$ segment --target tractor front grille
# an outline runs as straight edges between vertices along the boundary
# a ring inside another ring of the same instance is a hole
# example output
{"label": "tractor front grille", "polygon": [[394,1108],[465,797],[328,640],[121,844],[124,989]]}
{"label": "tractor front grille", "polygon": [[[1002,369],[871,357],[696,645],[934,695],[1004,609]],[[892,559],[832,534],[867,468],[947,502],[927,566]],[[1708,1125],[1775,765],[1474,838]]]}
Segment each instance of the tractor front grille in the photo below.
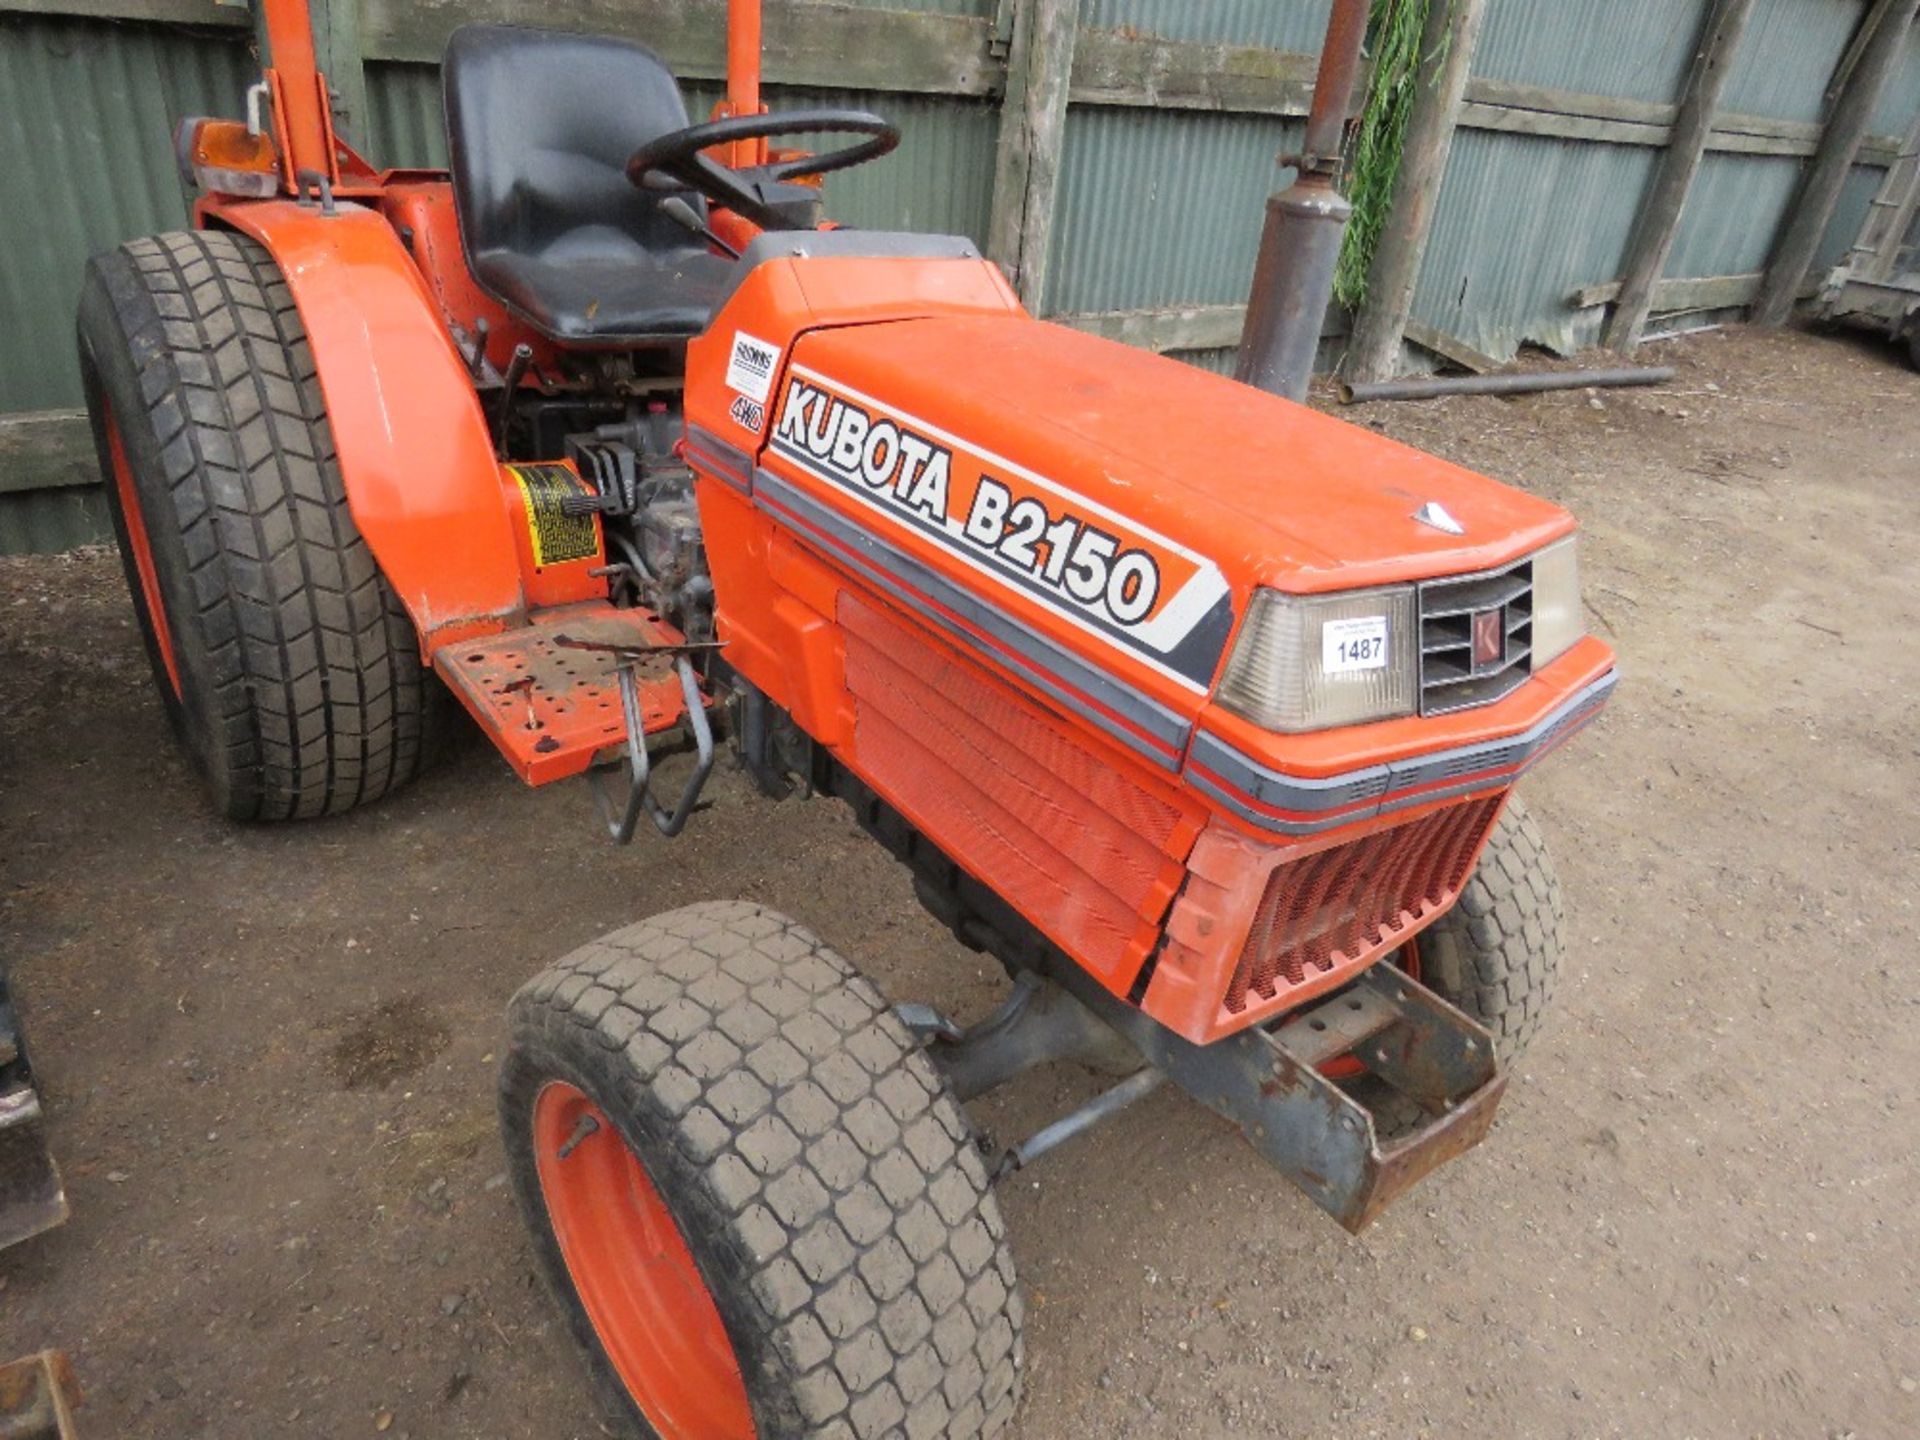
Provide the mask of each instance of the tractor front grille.
{"label": "tractor front grille", "polygon": [[[1418,587],[1421,645],[1420,686],[1422,715],[1436,715],[1493,703],[1521,685],[1531,674],[1532,564],[1530,557],[1500,570],[1425,582]],[[1477,643],[1476,635],[1497,640],[1491,648]]]}
{"label": "tractor front grille", "polygon": [[1505,796],[1494,796],[1444,808],[1412,821],[1278,866],[1270,875],[1227,991],[1225,1009],[1234,1014],[1340,969],[1354,971],[1402,941],[1419,923],[1454,900]]}

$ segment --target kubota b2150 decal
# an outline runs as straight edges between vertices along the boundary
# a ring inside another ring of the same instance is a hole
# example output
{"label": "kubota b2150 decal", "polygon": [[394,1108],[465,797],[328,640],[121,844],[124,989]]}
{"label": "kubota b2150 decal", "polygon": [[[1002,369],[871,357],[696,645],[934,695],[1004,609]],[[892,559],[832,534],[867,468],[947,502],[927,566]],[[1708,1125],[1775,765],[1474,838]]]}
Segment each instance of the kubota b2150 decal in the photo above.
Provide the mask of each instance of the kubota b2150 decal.
{"label": "kubota b2150 decal", "polygon": [[789,370],[771,440],[772,452],[893,520],[941,543],[972,568],[1049,606],[1195,690],[1208,687],[1233,622],[1225,578],[1212,562],[1064,487],[796,364]]}

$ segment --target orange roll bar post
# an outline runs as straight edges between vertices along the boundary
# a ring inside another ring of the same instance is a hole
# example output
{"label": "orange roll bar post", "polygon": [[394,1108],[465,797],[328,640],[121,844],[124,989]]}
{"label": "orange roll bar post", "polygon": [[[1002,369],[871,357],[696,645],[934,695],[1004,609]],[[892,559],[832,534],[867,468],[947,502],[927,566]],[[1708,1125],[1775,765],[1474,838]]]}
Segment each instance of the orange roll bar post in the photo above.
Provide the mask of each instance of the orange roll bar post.
{"label": "orange roll bar post", "polygon": [[727,27],[727,62],[728,102],[734,115],[749,115],[758,113],[761,107],[760,85],[761,74],[762,18],[760,0],[729,0]]}
{"label": "orange roll bar post", "polygon": [[[723,110],[730,115],[755,115],[762,112],[761,89],[762,13],[761,0],[728,0],[727,35],[727,94]],[[727,162],[733,169],[765,164],[767,157],[767,142],[763,139],[737,141],[730,146]]]}
{"label": "orange roll bar post", "polygon": [[337,181],[338,167],[331,139],[331,117],[324,76],[319,71],[307,0],[264,0],[263,10],[274,99],[289,187],[298,190],[298,173],[309,170]]}

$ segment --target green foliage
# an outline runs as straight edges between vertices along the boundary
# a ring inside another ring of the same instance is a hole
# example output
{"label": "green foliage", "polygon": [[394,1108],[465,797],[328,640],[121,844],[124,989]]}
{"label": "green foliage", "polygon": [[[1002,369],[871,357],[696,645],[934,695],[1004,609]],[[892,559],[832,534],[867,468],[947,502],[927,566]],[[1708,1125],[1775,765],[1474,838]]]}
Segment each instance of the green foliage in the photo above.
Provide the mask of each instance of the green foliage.
{"label": "green foliage", "polygon": [[1368,54],[1373,67],[1363,110],[1354,132],[1346,163],[1345,193],[1354,208],[1335,274],[1335,295],[1340,303],[1354,309],[1365,299],[1368,273],[1378,242],[1390,216],[1392,197],[1421,68],[1421,45],[1431,3],[1448,3],[1452,0],[1373,0],[1368,33]]}

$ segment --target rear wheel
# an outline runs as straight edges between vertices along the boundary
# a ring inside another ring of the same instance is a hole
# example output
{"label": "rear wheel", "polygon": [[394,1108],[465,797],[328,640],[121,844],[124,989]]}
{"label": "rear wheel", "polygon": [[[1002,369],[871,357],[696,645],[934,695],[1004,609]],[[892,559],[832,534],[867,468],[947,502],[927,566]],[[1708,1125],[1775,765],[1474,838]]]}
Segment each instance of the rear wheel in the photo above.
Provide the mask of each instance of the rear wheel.
{"label": "rear wheel", "polygon": [[216,230],[143,238],[95,257],[87,267],[78,318],[80,358],[102,471],[131,592],[163,704],[224,815],[241,820],[293,819],[341,811],[389,793],[418,770],[440,707],[410,620],[381,575],[348,510],[310,346],[287,286],[270,253],[251,239]]}
{"label": "rear wheel", "polygon": [[692,905],[611,934],[561,960],[514,997],[499,1106],[512,1177],[540,1265],[625,1432],[665,1440],[851,1436],[995,1436],[1017,1404],[1022,1314],[1003,1224],[964,1116],[927,1059],[870,983],[802,926],[750,903]]}

